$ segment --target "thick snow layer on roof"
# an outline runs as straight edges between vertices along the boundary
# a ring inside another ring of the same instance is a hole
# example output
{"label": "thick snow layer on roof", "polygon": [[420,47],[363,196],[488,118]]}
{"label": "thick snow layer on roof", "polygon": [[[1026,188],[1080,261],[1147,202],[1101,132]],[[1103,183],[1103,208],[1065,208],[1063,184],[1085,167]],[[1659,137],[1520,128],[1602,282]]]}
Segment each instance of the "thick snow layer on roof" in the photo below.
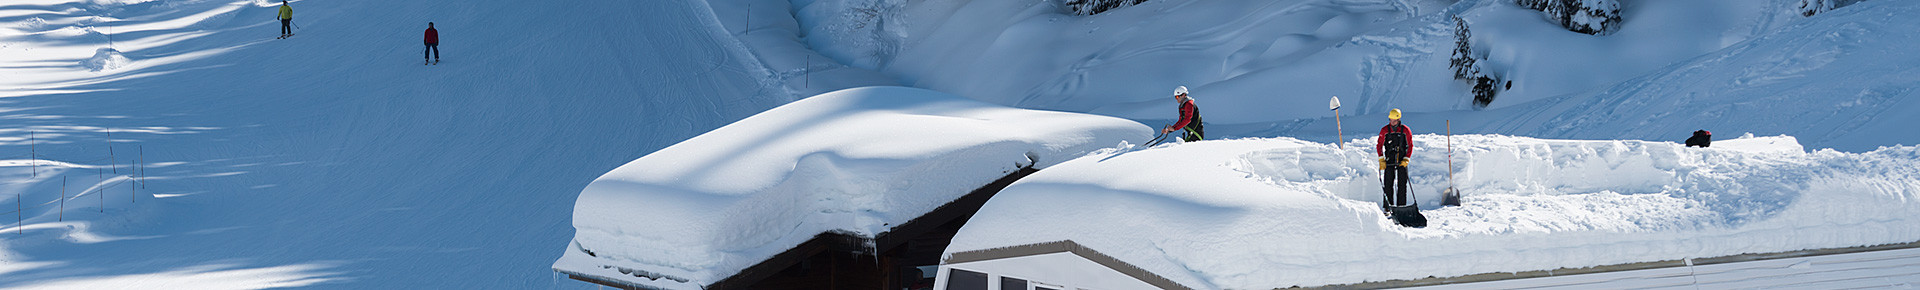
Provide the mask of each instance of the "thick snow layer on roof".
{"label": "thick snow layer on roof", "polygon": [[[565,257],[554,264],[556,269],[621,277],[603,266],[624,267],[687,280],[672,287],[706,285],[802,243],[820,233],[833,231],[871,238],[1025,166],[1046,167],[1128,139],[1137,142],[1150,138],[1150,129],[1136,122],[1102,116],[1008,108],[923,89],[895,87],[868,87],[831,92],[779,107],[639,158],[600,177],[583,190],[574,210],[575,239]],[[625,274],[639,284],[658,282]]]}
{"label": "thick snow layer on roof", "polygon": [[[1669,142],[1549,140],[1495,135],[1452,136],[1454,177],[1449,182],[1445,135],[1418,135],[1411,171],[1411,186],[1431,223],[1424,230],[1391,225],[1378,208],[1381,192],[1372,139],[1356,139],[1341,146],[1287,138],[1226,140],[1166,145],[1148,149],[1110,149],[1049,168],[1013,184],[984,206],[956,236],[947,254],[1068,239],[1186,285],[1202,289],[1245,289],[1323,285],[1605,265],[1689,258],[1910,242],[1920,240],[1914,214],[1920,207],[1920,149],[1896,146],[1865,153],[1803,150],[1793,137],[1751,137],[1715,142],[1713,148],[1689,148]],[[1450,182],[1464,193],[1463,206],[1439,207],[1439,194]]]}

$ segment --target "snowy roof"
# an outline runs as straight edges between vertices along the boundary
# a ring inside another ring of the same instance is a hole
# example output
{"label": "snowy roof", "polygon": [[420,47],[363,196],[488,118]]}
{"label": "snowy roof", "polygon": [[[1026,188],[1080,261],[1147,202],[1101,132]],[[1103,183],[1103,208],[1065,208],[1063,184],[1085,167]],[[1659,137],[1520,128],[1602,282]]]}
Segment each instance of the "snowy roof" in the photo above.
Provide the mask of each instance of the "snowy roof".
{"label": "snowy roof", "polygon": [[1025,178],[1002,191],[971,218],[946,250],[946,254],[1065,240],[1069,240],[1196,289],[1242,289],[1348,284],[1361,282],[1582,267],[1665,260],[1920,241],[1911,213],[1920,210],[1920,168],[1920,149],[1896,146],[1865,153],[1805,152],[1792,137],[1742,138],[1715,142],[1713,148],[1688,148],[1670,142],[1550,140],[1492,135],[1453,136],[1455,177],[1451,182],[1464,193],[1463,206],[1438,208],[1438,192],[1448,186],[1445,135],[1418,135],[1410,173],[1413,190],[1431,223],[1424,229],[1402,228],[1387,221],[1378,207],[1381,191],[1371,139],[1356,139],[1341,146],[1286,138],[1209,141],[1124,150],[1114,149],[1063,163]]}
{"label": "snowy roof", "polygon": [[1008,108],[923,89],[892,87],[870,87],[837,91],[805,99],[754,116],[642,157],[603,175],[583,190],[574,210],[576,237],[554,269],[603,276],[662,288],[695,288],[715,282],[827,231],[871,238],[1023,167],[1043,168],[1124,141],[1150,138],[1150,129],[1136,122],[1102,116]]}

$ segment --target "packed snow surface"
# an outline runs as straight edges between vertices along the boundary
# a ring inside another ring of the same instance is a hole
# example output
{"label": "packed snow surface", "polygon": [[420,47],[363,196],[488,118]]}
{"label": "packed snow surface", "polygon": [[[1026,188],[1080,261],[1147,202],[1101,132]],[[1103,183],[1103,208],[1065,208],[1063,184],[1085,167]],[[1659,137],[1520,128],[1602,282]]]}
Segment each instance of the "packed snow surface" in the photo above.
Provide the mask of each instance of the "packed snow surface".
{"label": "packed snow surface", "polygon": [[[1679,140],[1695,129],[1795,136],[1807,148],[1885,155],[1877,147],[1920,144],[1920,135],[1907,130],[1920,103],[1920,54],[1910,52],[1920,41],[1920,1],[1868,1],[1807,18],[1798,15],[1797,0],[1630,1],[1623,4],[1623,30],[1601,38],[1570,32],[1507,0],[1157,0],[1092,16],[1070,16],[1049,1],[740,0],[618,1],[566,6],[544,1],[293,1],[298,36],[277,40],[276,0],[14,0],[0,6],[0,171],[0,216],[15,215],[1,227],[0,288],[255,288],[297,286],[356,288],[591,287],[552,275],[551,266],[574,235],[571,218],[589,182],[626,162],[750,115],[809,96],[855,86],[910,85],[1002,105],[1106,114],[1158,125],[1176,112],[1166,94],[1173,85],[1192,86],[1213,137],[1286,137],[1338,143],[1326,97],[1341,96],[1347,124],[1402,107],[1418,133],[1440,133],[1445,119],[1459,132],[1589,140]],[[1486,111],[1469,110],[1466,85],[1446,75],[1452,15],[1468,20],[1489,70],[1516,82]],[[446,63],[421,67],[420,32],[429,21],[438,23]],[[834,154],[857,156],[921,149],[843,147]],[[793,175],[815,185],[871,178]],[[760,186],[802,182],[775,180],[763,172],[752,175]]]}
{"label": "packed snow surface", "polygon": [[[1453,135],[1453,178],[1449,180],[1445,135],[1418,135],[1411,167],[1411,187],[1431,224],[1422,229],[1394,226],[1378,208],[1382,190],[1371,139],[1357,139],[1341,145],[1307,142],[1290,138],[1244,139],[1163,145],[1146,149],[1119,147],[1063,163],[1016,182],[987,203],[956,236],[947,254],[1068,239],[1191,287],[1202,289],[1262,289],[1582,267],[1717,256],[1900,243],[1920,240],[1920,228],[1912,214],[1920,209],[1920,149],[1902,146],[1861,153],[1804,150],[1793,137],[1750,137],[1716,142],[1712,148],[1691,148],[1668,142],[1551,140],[1495,135]],[[1451,184],[1465,194],[1461,206],[1440,207],[1439,192]]]}
{"label": "packed snow surface", "polygon": [[[701,135],[630,162],[596,179],[582,191],[574,210],[575,239],[563,258],[554,264],[555,269],[622,279],[644,285],[669,288],[697,288],[717,281],[828,231],[870,238],[913,219],[1023,167],[1044,168],[1126,140],[1137,142],[1151,138],[1151,129],[1136,122],[1104,116],[1009,108],[924,89],[896,87],[866,87],[830,92],[782,106]],[[633,270],[650,272],[650,277],[625,276]]]}
{"label": "packed snow surface", "polygon": [[[737,40],[720,31],[714,12],[699,1],[645,1],[566,5],[543,1],[292,1],[298,35],[280,40],[275,12],[281,0],[161,0],[143,1],[9,0],[0,5],[0,218],[0,288],[167,289],[249,289],[302,286],[345,289],[594,288],[556,275],[550,268],[572,236],[571,212],[582,188],[596,177],[648,153],[804,96],[787,91]],[[421,34],[431,20],[440,32],[441,64],[422,66]]]}

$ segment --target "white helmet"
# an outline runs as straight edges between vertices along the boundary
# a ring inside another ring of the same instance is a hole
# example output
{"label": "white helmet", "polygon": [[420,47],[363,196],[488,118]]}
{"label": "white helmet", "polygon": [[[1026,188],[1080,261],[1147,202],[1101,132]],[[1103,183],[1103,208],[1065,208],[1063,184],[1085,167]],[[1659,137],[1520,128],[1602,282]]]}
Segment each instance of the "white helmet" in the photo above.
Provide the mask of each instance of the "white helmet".
{"label": "white helmet", "polygon": [[1188,91],[1187,87],[1183,86],[1178,86],[1174,91],[1175,96],[1176,95],[1188,95]]}

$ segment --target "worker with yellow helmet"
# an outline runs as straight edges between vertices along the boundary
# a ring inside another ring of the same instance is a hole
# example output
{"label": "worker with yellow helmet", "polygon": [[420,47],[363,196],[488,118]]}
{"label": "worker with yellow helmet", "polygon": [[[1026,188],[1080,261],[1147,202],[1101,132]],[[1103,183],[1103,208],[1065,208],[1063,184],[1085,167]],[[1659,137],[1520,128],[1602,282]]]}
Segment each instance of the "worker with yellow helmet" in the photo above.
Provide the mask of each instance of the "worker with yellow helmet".
{"label": "worker with yellow helmet", "polygon": [[1381,129],[1375,147],[1383,174],[1383,192],[1386,196],[1384,202],[1388,206],[1405,206],[1413,203],[1408,197],[1406,186],[1408,182],[1408,168],[1412,151],[1411,129],[1401,123],[1402,112],[1398,109],[1393,109],[1388,113],[1389,123]]}

